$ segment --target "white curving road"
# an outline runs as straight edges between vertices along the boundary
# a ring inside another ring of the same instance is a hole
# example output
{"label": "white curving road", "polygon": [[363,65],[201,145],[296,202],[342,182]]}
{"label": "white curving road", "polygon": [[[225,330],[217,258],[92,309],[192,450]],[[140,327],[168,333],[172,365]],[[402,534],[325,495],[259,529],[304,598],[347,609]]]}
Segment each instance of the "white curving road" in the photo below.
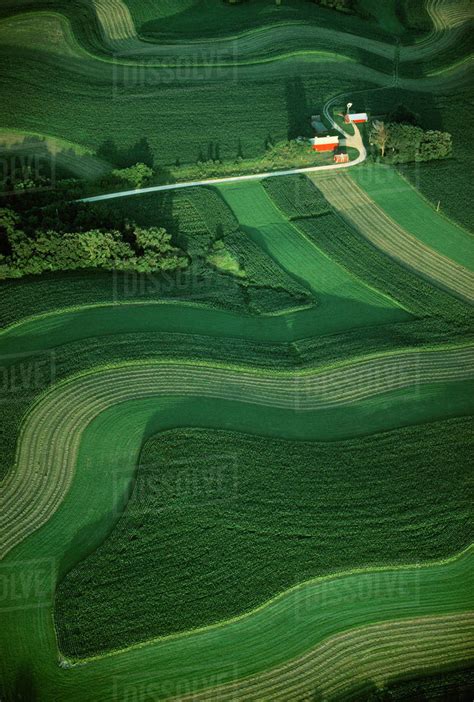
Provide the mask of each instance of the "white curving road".
{"label": "white curving road", "polygon": [[333,128],[340,132],[344,137],[346,141],[346,146],[354,148],[359,151],[359,156],[355,159],[347,163],[337,164],[336,163],[323,166],[314,166],[275,171],[200,180],[168,184],[111,193],[84,198],[79,201],[83,202],[95,202],[123,197],[148,193],[193,187],[237,182],[241,181],[258,180],[265,178],[305,173],[349,168],[357,165],[365,161],[367,154],[359,129],[354,124],[354,136],[349,135],[329,117]]}

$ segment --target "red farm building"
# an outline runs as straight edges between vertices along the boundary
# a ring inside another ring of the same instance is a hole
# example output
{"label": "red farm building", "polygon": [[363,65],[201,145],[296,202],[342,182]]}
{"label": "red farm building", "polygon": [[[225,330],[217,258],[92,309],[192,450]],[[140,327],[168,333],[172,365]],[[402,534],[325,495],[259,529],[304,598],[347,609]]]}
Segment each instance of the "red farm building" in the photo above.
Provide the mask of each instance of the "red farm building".
{"label": "red farm building", "polygon": [[311,139],[312,149],[319,152],[331,151],[335,150],[339,144],[339,137],[335,136],[328,136],[326,137],[315,137]]}
{"label": "red farm building", "polygon": [[349,155],[346,153],[339,153],[334,155],[334,162],[337,163],[348,163],[349,161]]}
{"label": "red farm building", "polygon": [[367,113],[359,113],[349,114],[349,113],[344,116],[344,119],[345,123],[365,123],[368,121],[368,117]]}

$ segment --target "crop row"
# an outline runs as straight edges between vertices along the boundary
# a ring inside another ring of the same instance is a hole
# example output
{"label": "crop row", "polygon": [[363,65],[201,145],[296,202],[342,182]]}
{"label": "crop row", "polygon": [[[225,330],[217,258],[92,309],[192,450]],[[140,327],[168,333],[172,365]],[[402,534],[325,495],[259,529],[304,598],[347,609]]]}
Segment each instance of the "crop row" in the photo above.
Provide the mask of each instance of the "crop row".
{"label": "crop row", "polygon": [[404,230],[367,196],[348,175],[318,180],[318,187],[331,204],[348,222],[354,226],[374,245],[404,265],[464,299],[470,301],[474,301],[474,274],[428,247]]}
{"label": "crop row", "polygon": [[[393,390],[430,383],[468,379],[473,375],[474,356],[469,346],[445,350],[390,355],[343,365],[338,368],[308,372],[299,377],[200,364],[154,364],[123,367],[90,374],[56,386],[33,407],[25,419],[19,439],[17,461],[14,470],[5,478],[1,524],[3,537],[0,553],[5,553],[49,519],[64,498],[73,477],[76,456],[84,426],[96,415],[112,404],[134,398],[165,394],[219,398],[271,407],[290,408],[307,411],[340,406]],[[30,466],[36,466],[33,476]]]}
{"label": "crop row", "polygon": [[[474,653],[474,616],[470,614],[449,615],[397,620],[358,628],[333,636],[298,659],[290,661],[282,666],[245,680],[208,690],[196,695],[176,697],[181,702],[216,700],[226,702],[237,699],[243,699],[256,702],[263,699],[284,701],[290,699],[312,699],[314,695],[323,695],[325,700],[336,700],[358,688],[359,694],[381,691],[388,680],[400,675],[407,675],[423,670],[436,670],[452,664],[468,663]],[[372,689],[368,681],[374,681]]]}
{"label": "crop row", "polygon": [[[412,426],[354,439],[328,442],[294,440],[213,429],[178,429],[157,433],[142,447],[139,464],[129,488],[127,506],[107,540],[70,570],[56,590],[55,618],[61,649],[66,656],[81,657],[225,620],[249,610],[295,584],[319,575],[350,570],[361,565],[391,565],[430,560],[447,555],[469,543],[473,533],[469,526],[469,479],[464,468],[470,454],[469,417]],[[116,412],[100,425],[103,435],[113,435]],[[395,582],[392,594],[387,586],[387,601],[394,597],[401,582]],[[238,429],[234,415],[226,413],[226,420]],[[183,415],[187,410],[177,403],[176,411]],[[419,457],[426,451],[431,459]],[[381,590],[387,583],[377,583]]]}
{"label": "crop row", "polygon": [[[436,327],[437,322],[429,322],[427,318],[442,316],[449,319],[468,320],[468,310],[465,304],[435,286],[427,280],[417,275],[375,247],[350,224],[334,214],[327,214],[322,217],[305,217],[294,221],[293,225],[310,239],[328,258],[357,279],[390,298],[417,316],[425,318],[425,325]],[[280,206],[284,215],[291,216],[291,204],[280,199]],[[334,288],[335,295],[343,289],[339,286]],[[315,181],[319,186],[323,179],[319,178]],[[296,177],[291,175],[288,181]],[[330,278],[335,279],[334,272]]]}
{"label": "crop row", "polygon": [[315,242],[317,246],[335,261],[372,287],[384,293],[415,315],[436,327],[437,321],[429,322],[429,318],[443,317],[452,321],[457,320],[465,324],[469,317],[469,309],[464,303],[402,265],[375,247],[349,223],[335,215],[325,217],[323,221],[316,219],[299,220],[296,226]]}
{"label": "crop row", "polygon": [[[253,323],[247,317],[244,338],[238,317],[229,316],[223,319],[216,310],[164,304],[159,305],[95,308],[23,322],[2,337],[2,367],[6,384],[23,362],[31,367],[54,359],[54,377],[57,382],[77,373],[93,370],[95,366],[114,365],[129,361],[174,358],[184,360],[204,360],[235,364],[246,364],[262,368],[296,369],[334,363],[362,356],[370,349],[373,354],[426,346],[433,347],[449,338],[454,344],[466,339],[466,323],[457,324],[438,317],[430,317],[347,331],[343,333],[308,337],[317,317],[307,312],[306,337],[289,342],[286,316],[255,319]],[[3,475],[13,463],[15,448],[22,417],[26,414],[29,404],[48,388],[52,377],[37,378],[34,389],[28,385],[9,393],[9,402],[0,403],[0,438]],[[409,282],[392,271],[397,265],[371,248],[366,252],[367,243],[336,219],[334,224],[342,224],[338,229],[324,229],[324,238],[318,228],[318,245],[335,259],[347,256],[358,262],[371,260],[368,253],[388,264],[389,271],[381,278],[398,281],[401,289],[410,290],[412,274],[401,269]],[[40,304],[42,295],[55,305],[65,304],[63,278],[57,277],[53,288],[52,281],[36,281],[36,302]],[[97,276],[82,276],[82,288],[73,275],[68,282],[80,302],[80,290],[86,295],[85,302],[100,300]],[[260,258],[245,246],[245,252],[237,246],[246,240],[236,237],[236,256],[241,256],[251,275]],[[32,284],[10,287],[10,303],[20,298],[27,305]],[[103,278],[103,299],[109,303],[112,280]],[[38,346],[46,342],[55,349],[54,355],[37,351]],[[436,298],[437,291],[427,285],[427,308]],[[209,332],[219,328],[221,333],[209,346]],[[71,330],[87,330],[87,338],[71,335]],[[24,355],[19,357],[15,353],[20,343]],[[334,254],[334,243],[340,239],[340,246]],[[115,329],[115,334],[104,334],[105,329]],[[363,267],[361,276],[371,281]],[[259,270],[257,276],[264,276],[265,271]],[[60,326],[57,320],[62,318],[65,322]],[[362,244],[362,250],[352,246]],[[449,298],[439,291],[438,296]],[[261,290],[258,299],[261,305]]]}
{"label": "crop row", "polygon": [[311,181],[303,175],[297,175],[293,176],[285,176],[277,178],[271,178],[263,180],[263,185],[276,204],[290,220],[305,217],[317,216],[331,211],[330,205]]}

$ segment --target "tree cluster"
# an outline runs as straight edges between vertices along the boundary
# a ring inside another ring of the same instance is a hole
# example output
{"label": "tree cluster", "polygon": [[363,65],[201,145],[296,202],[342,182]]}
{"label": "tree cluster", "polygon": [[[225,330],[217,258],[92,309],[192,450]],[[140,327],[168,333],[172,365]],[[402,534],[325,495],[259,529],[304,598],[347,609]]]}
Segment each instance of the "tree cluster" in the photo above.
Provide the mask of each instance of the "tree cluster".
{"label": "tree cluster", "polygon": [[[356,9],[356,0],[311,0],[311,2],[320,6],[329,8],[334,9],[345,12],[354,12]],[[243,4],[241,3],[246,2],[249,0],[225,0],[226,3],[232,5]],[[275,4],[279,5],[283,4],[283,0],[274,0]]]}
{"label": "tree cluster", "polygon": [[448,158],[452,152],[452,138],[450,133],[433,130],[424,130],[420,127],[412,124],[378,121],[374,121],[370,134],[370,142],[377,150],[378,155],[384,160],[391,163],[401,163],[413,161],[420,162]]}
{"label": "tree cluster", "polygon": [[155,227],[144,229],[135,226],[131,227],[128,242],[119,230],[92,229],[85,231],[73,231],[63,232],[50,229],[37,231],[34,235],[29,235],[20,228],[20,216],[11,209],[3,208],[0,212],[0,278],[18,278],[27,275],[34,275],[49,271],[84,269],[129,270],[140,272],[169,271],[186,267],[189,261],[171,242],[171,236],[163,228]]}
{"label": "tree cluster", "polygon": [[112,176],[117,179],[119,183],[123,182],[131,186],[136,189],[144,187],[148,183],[149,183],[154,173],[153,169],[142,163],[137,163],[127,168],[119,169],[114,169],[112,172]]}
{"label": "tree cluster", "polygon": [[313,0],[314,3],[320,6],[338,10],[338,11],[349,12],[354,12],[356,8],[356,3],[352,0]]}

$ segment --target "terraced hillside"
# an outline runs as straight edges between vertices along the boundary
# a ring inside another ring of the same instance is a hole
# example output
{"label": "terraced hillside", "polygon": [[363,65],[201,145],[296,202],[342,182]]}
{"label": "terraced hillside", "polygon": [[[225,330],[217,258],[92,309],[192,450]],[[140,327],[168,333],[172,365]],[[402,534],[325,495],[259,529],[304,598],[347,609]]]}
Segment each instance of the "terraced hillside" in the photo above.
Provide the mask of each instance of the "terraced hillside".
{"label": "terraced hillside", "polygon": [[[441,128],[468,92],[470,2],[358,2],[360,13],[343,13],[298,0],[278,4],[259,0],[233,6],[208,0],[4,0],[0,9],[1,86],[9,94],[0,118],[2,154],[36,154],[59,165],[57,182],[47,191],[1,196],[0,205],[18,209],[26,229],[40,211],[49,223],[66,216],[53,205],[56,190],[88,187],[141,150],[160,171],[160,183],[173,180],[182,168],[209,169],[252,162],[253,180],[141,193],[74,205],[80,225],[94,217],[120,225],[129,241],[133,227],[165,227],[187,264],[175,271],[64,270],[0,281],[0,456],[1,700],[55,702],[193,700],[307,700],[440,699],[472,697],[473,630],[471,476],[474,357],[472,322],[474,239],[466,227],[470,192],[458,164],[463,124],[453,129],[454,157],[439,165],[459,199],[440,208],[429,172],[360,163],[345,171],[263,177],[254,164],[276,143],[307,132],[311,114],[331,115],[351,97],[374,115],[404,103]],[[0,264],[9,256],[2,228]],[[85,180],[64,185],[66,173]],[[5,233],[12,222],[1,212]]]}

